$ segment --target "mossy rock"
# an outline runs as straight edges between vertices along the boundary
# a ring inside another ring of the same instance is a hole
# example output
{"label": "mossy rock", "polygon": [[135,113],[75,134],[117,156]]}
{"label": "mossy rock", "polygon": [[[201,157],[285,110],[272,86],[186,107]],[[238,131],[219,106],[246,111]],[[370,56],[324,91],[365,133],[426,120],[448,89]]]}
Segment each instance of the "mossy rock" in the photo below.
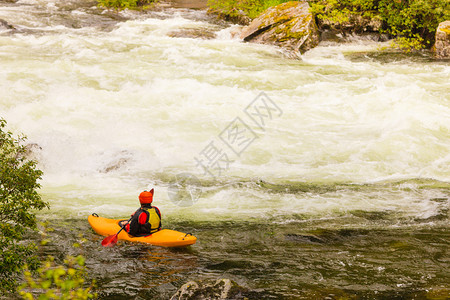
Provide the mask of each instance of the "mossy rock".
{"label": "mossy rock", "polygon": [[247,26],[242,32],[241,37],[244,41],[277,45],[287,50],[302,53],[316,46],[319,41],[319,34],[313,17],[310,11],[310,7],[307,2],[291,1],[269,8]]}
{"label": "mossy rock", "polygon": [[197,281],[190,281],[183,285],[171,298],[171,300],[195,300],[224,299],[240,299],[247,298],[244,296],[251,296],[253,293],[249,291],[245,288],[240,286],[235,282],[228,279],[222,278],[217,280],[209,279]]}
{"label": "mossy rock", "polygon": [[436,40],[434,48],[435,50],[436,57],[442,59],[450,59],[450,21],[446,21],[441,23],[440,23],[437,29],[436,34]]}

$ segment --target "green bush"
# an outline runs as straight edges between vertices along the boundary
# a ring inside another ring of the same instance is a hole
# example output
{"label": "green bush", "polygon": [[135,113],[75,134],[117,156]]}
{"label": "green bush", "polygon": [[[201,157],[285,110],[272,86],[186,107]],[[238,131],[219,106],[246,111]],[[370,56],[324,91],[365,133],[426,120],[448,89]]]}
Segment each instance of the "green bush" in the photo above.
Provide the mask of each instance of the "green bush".
{"label": "green bush", "polygon": [[37,191],[40,187],[38,181],[43,173],[35,167],[37,162],[27,159],[27,149],[23,144],[25,137],[14,138],[11,132],[5,131],[6,121],[0,118],[0,291],[3,292],[15,290],[17,277],[21,272],[22,268],[27,264],[32,269],[36,269],[39,264],[38,259],[35,255],[36,245],[32,243],[27,243],[23,241],[23,236],[28,229],[36,229],[36,217],[32,210],[41,210],[49,205],[43,201]]}
{"label": "green bush", "polygon": [[42,267],[37,270],[39,277],[34,278],[31,271],[26,268],[24,272],[25,281],[18,289],[19,294],[23,299],[32,300],[37,296],[39,300],[56,299],[92,299],[97,297],[97,294],[92,292],[95,286],[95,281],[91,282],[89,286],[85,288],[85,282],[87,275],[85,267],[85,258],[80,255],[76,257],[68,256],[64,261],[64,265],[56,265],[53,257],[50,256],[44,263]]}
{"label": "green bush", "polygon": [[341,23],[348,22],[353,15],[360,15],[371,18],[377,15],[376,9],[376,5],[374,0],[345,0],[341,1],[337,0],[310,0],[311,11],[318,19],[331,21],[335,23]]}
{"label": "green bush", "polygon": [[340,23],[347,22],[352,14],[356,14],[371,18],[375,17],[381,19],[384,25],[380,33],[386,33],[395,38],[395,42],[398,47],[407,51],[429,47],[433,44],[437,27],[440,22],[450,19],[450,0],[344,0],[340,1],[336,0],[311,0],[310,3],[312,12],[320,19]]}
{"label": "green bush", "polygon": [[446,20],[450,20],[450,0],[421,0],[399,1],[392,1],[384,0],[378,2],[378,10],[387,25],[386,32],[397,38],[397,42],[400,47],[404,49],[416,49],[426,47],[431,47],[434,42],[436,30],[439,23]]}
{"label": "green bush", "polygon": [[252,19],[256,18],[258,15],[268,8],[289,1],[277,0],[227,0],[223,1],[219,0],[208,0],[208,5],[212,11],[225,15],[233,17],[236,17],[242,14],[244,14]]}
{"label": "green bush", "polygon": [[148,6],[157,2],[157,0],[98,0],[98,4],[103,7],[110,8],[119,9],[117,10],[124,9],[129,9],[148,8]]}
{"label": "green bush", "polygon": [[[396,45],[402,49],[409,51],[413,49],[420,49],[426,47],[431,47],[434,41],[436,29],[439,23],[445,20],[450,20],[450,0],[310,0],[311,12],[320,20],[326,20],[337,24],[341,23],[348,22],[353,15],[371,18],[377,18],[383,22],[383,27],[380,33],[385,33],[395,38]],[[277,0],[209,0],[208,4],[212,10],[221,14],[235,17],[243,13],[252,19],[255,18],[268,7],[277,5],[289,1]]]}

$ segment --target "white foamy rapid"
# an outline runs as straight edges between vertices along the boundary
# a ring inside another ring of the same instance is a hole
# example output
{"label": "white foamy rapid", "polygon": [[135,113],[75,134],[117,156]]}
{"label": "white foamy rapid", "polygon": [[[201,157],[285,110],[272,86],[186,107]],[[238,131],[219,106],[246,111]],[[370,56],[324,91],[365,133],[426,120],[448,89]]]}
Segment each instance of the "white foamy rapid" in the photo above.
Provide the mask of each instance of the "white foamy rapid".
{"label": "white foamy rapid", "polygon": [[[391,58],[389,63],[357,53],[375,51],[380,45],[366,42],[347,45],[320,46],[304,55],[301,60],[287,59],[277,48],[245,43],[231,37],[229,28],[223,29],[202,20],[193,20],[178,13],[161,13],[156,16],[127,13],[131,20],[105,25],[88,21],[89,9],[59,9],[56,2],[20,1],[0,8],[0,18],[15,26],[15,31],[0,31],[0,112],[13,132],[26,134],[43,171],[42,193],[52,206],[51,214],[85,216],[92,212],[120,216],[136,208],[138,192],[150,185],[156,187],[156,204],[169,215],[198,219],[259,216],[275,213],[280,215],[301,214],[332,215],[354,210],[397,211],[421,217],[431,216],[440,209],[430,199],[443,196],[444,191],[396,187],[362,191],[342,190],[319,193],[272,193],[251,184],[260,179],[272,183],[372,183],[423,178],[450,182],[450,66],[444,62],[430,62],[405,57]],[[181,209],[170,201],[166,191],[173,175],[186,172],[195,174],[211,186],[211,180],[195,163],[211,140],[234,161],[218,178],[219,184],[214,184],[193,207]],[[220,141],[219,135],[238,116],[260,136],[238,157]],[[263,91],[282,111],[281,116],[274,115],[262,132],[251,121],[243,111]],[[218,38],[208,39],[170,37],[181,30],[214,31]],[[83,23],[77,29],[62,22],[69,17]],[[243,185],[226,185],[235,182],[248,182]]]}

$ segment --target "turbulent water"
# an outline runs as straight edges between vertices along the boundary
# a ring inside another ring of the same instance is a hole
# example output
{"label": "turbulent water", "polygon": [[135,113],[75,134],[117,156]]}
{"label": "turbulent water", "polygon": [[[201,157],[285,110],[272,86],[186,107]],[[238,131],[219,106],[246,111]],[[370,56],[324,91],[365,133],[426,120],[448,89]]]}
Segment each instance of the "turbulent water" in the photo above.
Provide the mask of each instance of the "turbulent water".
{"label": "turbulent water", "polygon": [[[0,3],[0,51],[0,116],[7,120],[10,131],[27,135],[30,151],[43,171],[41,195],[52,207],[38,216],[53,223],[52,242],[43,247],[43,253],[60,255],[80,251],[86,256],[91,276],[97,279],[101,298],[139,298],[166,299],[188,280],[228,278],[237,282],[254,298],[416,298],[449,296],[449,262],[450,130],[450,67],[447,61],[437,61],[426,55],[410,56],[380,51],[385,45],[359,39],[346,44],[325,43],[294,60],[276,47],[244,43],[234,36],[237,26],[215,21],[203,11],[163,8],[148,12],[112,12],[97,8],[94,1],[23,1]],[[200,239],[196,245],[181,251],[125,243],[113,249],[101,249],[101,238],[91,231],[85,218],[94,212],[106,217],[126,217],[138,207],[137,194],[148,187],[155,187],[155,204],[162,210],[164,227],[192,233]],[[82,241],[81,249],[70,247]]]}

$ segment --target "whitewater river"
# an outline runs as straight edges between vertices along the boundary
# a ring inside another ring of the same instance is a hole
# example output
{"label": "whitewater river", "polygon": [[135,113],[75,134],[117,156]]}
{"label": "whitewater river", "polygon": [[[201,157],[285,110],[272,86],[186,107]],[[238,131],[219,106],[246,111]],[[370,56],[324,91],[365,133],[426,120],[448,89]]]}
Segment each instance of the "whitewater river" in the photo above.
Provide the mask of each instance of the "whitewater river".
{"label": "whitewater river", "polygon": [[[90,276],[97,280],[101,299],[169,299],[186,281],[228,278],[238,283],[251,299],[347,298],[409,299],[449,295],[450,101],[450,66],[448,61],[437,61],[428,56],[376,52],[385,45],[359,40],[339,45],[325,42],[299,59],[290,59],[276,47],[244,43],[232,35],[237,26],[216,21],[202,11],[169,8],[148,13],[103,11],[89,1],[21,0],[15,3],[0,1],[0,18],[15,28],[0,23],[0,117],[7,120],[10,131],[27,135],[31,156],[37,160],[43,173],[41,193],[52,209],[39,212],[39,219],[49,221],[53,231],[47,233],[49,241],[40,251],[61,258],[67,254],[85,254]],[[94,212],[106,217],[127,218],[138,206],[138,192],[155,187],[155,204],[163,213],[163,227],[193,233],[199,240],[192,248],[177,250],[125,243],[106,249],[100,245],[102,238],[90,229],[86,217]]]}

